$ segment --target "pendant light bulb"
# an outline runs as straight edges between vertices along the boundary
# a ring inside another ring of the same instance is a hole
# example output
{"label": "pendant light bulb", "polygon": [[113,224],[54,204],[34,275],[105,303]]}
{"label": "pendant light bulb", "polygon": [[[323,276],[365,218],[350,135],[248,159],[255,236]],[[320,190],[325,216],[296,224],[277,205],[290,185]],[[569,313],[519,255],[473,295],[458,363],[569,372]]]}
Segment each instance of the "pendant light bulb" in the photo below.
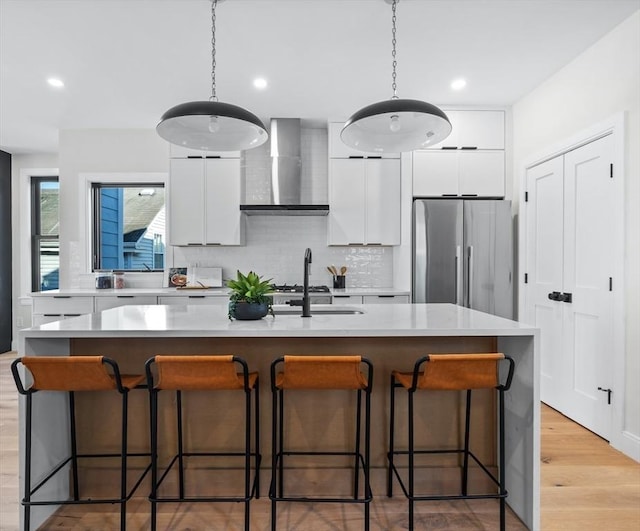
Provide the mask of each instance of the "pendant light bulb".
{"label": "pendant light bulb", "polygon": [[220,130],[220,125],[218,120],[218,116],[212,115],[209,119],[209,123],[208,128],[210,133],[218,133]]}
{"label": "pendant light bulb", "polygon": [[392,115],[391,118],[389,127],[392,132],[397,133],[401,128],[401,124],[398,115]]}

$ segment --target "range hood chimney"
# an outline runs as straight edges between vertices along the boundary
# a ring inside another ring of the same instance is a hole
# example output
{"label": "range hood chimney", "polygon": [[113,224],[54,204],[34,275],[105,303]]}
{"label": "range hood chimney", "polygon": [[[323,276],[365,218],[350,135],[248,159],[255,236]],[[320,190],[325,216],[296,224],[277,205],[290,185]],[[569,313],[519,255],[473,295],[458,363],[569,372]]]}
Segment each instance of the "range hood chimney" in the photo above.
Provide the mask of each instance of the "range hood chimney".
{"label": "range hood chimney", "polygon": [[299,118],[272,118],[270,124],[271,160],[271,202],[265,205],[251,204],[240,205],[240,210],[249,215],[328,215],[329,206],[325,204],[302,204],[301,194],[302,190],[301,183],[302,164],[301,159],[301,127]]}

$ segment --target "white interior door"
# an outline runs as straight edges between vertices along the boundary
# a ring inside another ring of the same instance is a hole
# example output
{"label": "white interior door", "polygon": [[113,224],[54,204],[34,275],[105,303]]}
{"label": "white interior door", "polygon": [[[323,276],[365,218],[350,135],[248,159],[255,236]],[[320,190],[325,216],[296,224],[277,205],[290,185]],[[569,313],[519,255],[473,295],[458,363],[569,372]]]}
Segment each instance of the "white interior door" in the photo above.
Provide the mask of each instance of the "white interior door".
{"label": "white interior door", "polygon": [[549,294],[561,291],[563,282],[563,157],[558,157],[527,170],[528,204],[526,210],[526,269],[528,276],[526,295],[526,312],[525,319],[528,323],[541,329],[541,400],[559,410],[563,410],[562,377],[566,372],[564,355],[562,346],[563,332],[562,315],[563,309],[562,304],[549,299]]}
{"label": "white interior door", "polygon": [[612,389],[613,294],[610,290],[610,279],[613,275],[613,232],[614,184],[609,172],[612,159],[612,136],[607,136],[564,155],[564,216],[565,250],[563,291],[572,294],[572,302],[562,304],[565,315],[565,352],[570,354],[566,408],[567,415],[609,441],[611,426],[611,412],[608,389]]}

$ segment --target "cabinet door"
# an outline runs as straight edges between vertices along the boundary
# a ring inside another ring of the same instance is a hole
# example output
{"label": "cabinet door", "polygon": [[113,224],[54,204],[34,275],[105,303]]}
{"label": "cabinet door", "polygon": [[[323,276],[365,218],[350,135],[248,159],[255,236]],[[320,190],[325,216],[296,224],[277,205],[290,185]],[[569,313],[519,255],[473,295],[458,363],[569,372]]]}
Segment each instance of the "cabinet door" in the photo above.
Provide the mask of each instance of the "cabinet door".
{"label": "cabinet door", "polygon": [[241,198],[241,176],[240,159],[206,159],[205,164],[206,169],[205,176],[205,233],[204,244],[209,245],[242,245],[242,215],[239,209]]}
{"label": "cabinet door", "polygon": [[383,159],[371,160],[365,160],[366,192],[365,221],[365,243],[372,245],[400,245],[400,160]]}
{"label": "cabinet door", "polygon": [[204,159],[171,159],[170,164],[169,199],[169,241],[171,245],[181,246],[192,245],[202,245],[204,240],[204,205],[203,201],[204,191]]}
{"label": "cabinet door", "polygon": [[360,159],[330,159],[329,194],[330,210],[328,218],[329,227],[328,236],[330,245],[365,244],[365,168],[364,161]]}
{"label": "cabinet door", "polygon": [[144,296],[122,295],[117,295],[115,296],[100,296],[95,298],[95,306],[96,312],[106,310],[112,308],[129,305],[157,305],[157,296]]}
{"label": "cabinet door", "polygon": [[417,197],[427,197],[458,196],[458,151],[413,151],[413,195]]}
{"label": "cabinet door", "polygon": [[505,197],[505,159],[503,151],[477,151],[458,151],[458,186],[459,194],[463,196],[496,197]]}
{"label": "cabinet door", "polygon": [[409,295],[365,295],[363,299],[364,304],[392,304],[409,303]]}

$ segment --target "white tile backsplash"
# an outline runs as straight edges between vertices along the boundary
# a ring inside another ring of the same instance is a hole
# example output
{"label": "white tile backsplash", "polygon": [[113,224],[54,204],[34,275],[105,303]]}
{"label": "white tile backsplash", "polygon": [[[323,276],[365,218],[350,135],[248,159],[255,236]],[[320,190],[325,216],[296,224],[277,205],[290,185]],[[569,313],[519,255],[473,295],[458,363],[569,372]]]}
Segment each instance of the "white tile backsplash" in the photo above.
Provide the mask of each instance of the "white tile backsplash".
{"label": "white tile backsplash", "polygon": [[252,270],[262,276],[273,279],[274,283],[303,283],[304,250],[308,247],[312,249],[313,256],[310,283],[314,285],[331,285],[332,277],[326,269],[327,265],[347,266],[346,287],[393,287],[393,247],[327,247],[327,218],[323,216],[247,216],[246,245],[242,247],[174,247],[174,263],[175,267],[192,266],[223,267],[223,279],[233,278],[237,269],[245,272]]}

